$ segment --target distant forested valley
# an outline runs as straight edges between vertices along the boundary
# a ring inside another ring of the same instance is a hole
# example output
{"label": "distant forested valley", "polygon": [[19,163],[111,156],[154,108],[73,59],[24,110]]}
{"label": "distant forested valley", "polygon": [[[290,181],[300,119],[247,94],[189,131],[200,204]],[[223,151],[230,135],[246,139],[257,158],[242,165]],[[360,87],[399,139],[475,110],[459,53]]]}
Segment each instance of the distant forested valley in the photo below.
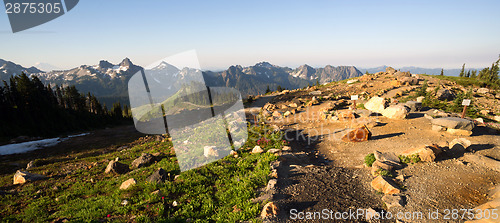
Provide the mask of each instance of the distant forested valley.
{"label": "distant forested valley", "polygon": [[85,94],[78,91],[75,86],[60,87],[56,85],[53,89],[50,85],[44,85],[37,76],[33,76],[29,77],[24,73],[20,75],[12,76],[9,81],[4,81],[0,89],[0,113],[1,117],[0,126],[0,140],[3,141],[20,135],[27,136],[34,136],[49,137],[78,131],[82,131],[130,122],[131,119],[130,110],[127,105],[122,106],[119,102],[114,103],[109,110],[107,105],[102,103],[90,92]]}

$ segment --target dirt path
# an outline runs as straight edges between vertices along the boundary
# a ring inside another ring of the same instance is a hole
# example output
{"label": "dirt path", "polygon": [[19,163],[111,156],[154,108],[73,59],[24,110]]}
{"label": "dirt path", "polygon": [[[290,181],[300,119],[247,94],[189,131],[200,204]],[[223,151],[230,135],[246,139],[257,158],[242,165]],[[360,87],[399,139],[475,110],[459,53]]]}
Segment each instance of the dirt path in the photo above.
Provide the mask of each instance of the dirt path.
{"label": "dirt path", "polygon": [[[283,155],[278,183],[279,192],[274,198],[282,211],[277,221],[282,222],[291,221],[291,210],[314,212],[320,212],[324,209],[343,211],[372,208],[378,211],[383,210],[393,212],[423,213],[422,219],[405,219],[404,222],[430,222],[426,215],[431,210],[438,210],[442,218],[445,209],[473,208],[487,201],[486,193],[494,186],[500,184],[500,174],[493,170],[465,161],[461,155],[444,154],[436,162],[415,164],[396,171],[396,175],[402,175],[406,179],[401,183],[406,188],[403,192],[407,203],[405,207],[387,209],[382,204],[381,195],[371,188],[370,183],[373,178],[368,169],[362,167],[364,156],[375,151],[400,153],[406,150],[435,143],[444,146],[457,137],[449,134],[432,131],[430,120],[424,117],[424,112],[414,112],[406,120],[392,120],[385,117],[375,115],[344,122],[320,120],[317,114],[327,103],[323,103],[273,123],[289,131],[287,137],[292,143],[293,153]],[[484,127],[476,127],[472,136],[465,138],[471,141],[470,152],[488,156],[500,160],[500,136],[490,132]],[[345,143],[340,140],[343,131],[359,126],[360,124],[377,121],[378,125],[370,129],[373,134],[371,141],[357,143]],[[442,219],[431,222],[450,222]],[[300,222],[310,222],[305,220],[296,220]]]}

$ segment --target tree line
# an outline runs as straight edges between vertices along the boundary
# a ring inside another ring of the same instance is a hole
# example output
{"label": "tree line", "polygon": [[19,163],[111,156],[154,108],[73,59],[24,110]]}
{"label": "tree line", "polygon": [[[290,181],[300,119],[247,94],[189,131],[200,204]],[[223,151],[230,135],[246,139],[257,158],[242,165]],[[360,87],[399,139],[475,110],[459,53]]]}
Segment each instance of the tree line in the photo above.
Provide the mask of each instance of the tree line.
{"label": "tree line", "polygon": [[472,78],[484,81],[494,85],[500,85],[499,72],[499,68],[500,58],[495,62],[493,63],[491,67],[487,67],[483,69],[478,72],[477,70],[471,70],[465,71],[465,64],[463,64],[459,77]]}
{"label": "tree line", "polygon": [[49,137],[71,132],[85,130],[123,123],[131,118],[130,110],[127,105],[123,106],[119,103],[115,103],[110,110],[93,95],[91,93],[83,94],[78,91],[75,86],[71,86],[63,87],[56,85],[54,90],[50,85],[44,85],[37,76],[28,77],[24,72],[20,75],[12,76],[8,83],[3,80],[3,87],[0,85],[0,113],[1,117],[0,126],[0,138],[10,138],[22,135]]}

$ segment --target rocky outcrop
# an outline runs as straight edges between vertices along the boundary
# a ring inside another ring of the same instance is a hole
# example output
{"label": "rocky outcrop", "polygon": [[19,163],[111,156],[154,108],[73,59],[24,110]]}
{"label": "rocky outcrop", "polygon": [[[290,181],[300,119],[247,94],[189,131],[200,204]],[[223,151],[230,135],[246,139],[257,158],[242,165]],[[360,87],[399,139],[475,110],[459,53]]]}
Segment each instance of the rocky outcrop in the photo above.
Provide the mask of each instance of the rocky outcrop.
{"label": "rocky outcrop", "polygon": [[474,122],[470,120],[454,117],[446,117],[442,118],[436,118],[431,120],[432,125],[438,125],[446,128],[455,129],[460,129],[465,130],[472,131],[475,126]]}
{"label": "rocky outcrop", "polygon": [[27,182],[31,182],[44,179],[47,178],[47,177],[43,175],[35,174],[24,171],[17,170],[17,171],[14,176],[13,183],[14,184],[23,184]]}

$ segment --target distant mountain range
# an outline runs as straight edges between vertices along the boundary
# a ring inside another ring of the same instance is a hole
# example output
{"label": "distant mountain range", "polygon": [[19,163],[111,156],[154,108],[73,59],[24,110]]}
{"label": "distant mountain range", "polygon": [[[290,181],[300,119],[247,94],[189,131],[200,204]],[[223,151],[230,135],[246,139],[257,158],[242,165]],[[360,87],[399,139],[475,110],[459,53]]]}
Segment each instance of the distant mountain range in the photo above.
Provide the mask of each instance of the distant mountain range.
{"label": "distant mountain range", "polygon": [[[275,90],[278,86],[289,89],[295,89],[315,84],[316,82],[325,83],[361,76],[364,74],[353,66],[340,66],[336,67],[328,65],[323,68],[313,68],[307,65],[303,65],[295,69],[273,65],[267,62],[260,62],[253,66],[243,67],[239,65],[231,66],[226,70],[216,72],[210,71],[202,71],[205,82],[208,86],[220,86],[233,87],[237,89],[244,95],[252,95],[265,93],[268,85],[271,90]],[[74,85],[82,92],[90,92],[106,102],[110,103],[118,98],[121,102],[127,102],[128,93],[127,88],[128,80],[143,67],[135,65],[126,57],[120,64],[113,64],[104,60],[100,61],[97,65],[84,65],[68,70],[56,70],[45,72],[35,67],[26,68],[9,61],[0,60],[0,79],[7,81],[13,75],[17,75],[23,72],[28,74],[37,76],[44,83],[53,85],[57,84],[61,86]],[[166,63],[162,63],[148,71],[160,72],[178,69]]]}

